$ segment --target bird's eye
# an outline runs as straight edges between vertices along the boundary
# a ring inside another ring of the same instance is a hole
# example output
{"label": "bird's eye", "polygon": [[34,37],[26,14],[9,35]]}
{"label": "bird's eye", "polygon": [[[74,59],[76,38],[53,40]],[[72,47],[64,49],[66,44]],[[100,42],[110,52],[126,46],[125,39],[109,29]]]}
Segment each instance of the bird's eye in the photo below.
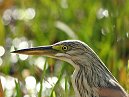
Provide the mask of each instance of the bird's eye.
{"label": "bird's eye", "polygon": [[62,50],[67,51],[68,49],[68,47],[67,46],[63,46],[62,49]]}

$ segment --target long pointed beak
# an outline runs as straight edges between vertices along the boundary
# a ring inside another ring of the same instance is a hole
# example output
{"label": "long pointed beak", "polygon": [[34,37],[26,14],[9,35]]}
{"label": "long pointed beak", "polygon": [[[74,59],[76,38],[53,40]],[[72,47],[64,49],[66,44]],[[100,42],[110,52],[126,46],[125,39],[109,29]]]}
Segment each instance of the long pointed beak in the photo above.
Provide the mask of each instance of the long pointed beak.
{"label": "long pointed beak", "polygon": [[56,54],[57,52],[57,51],[53,49],[51,45],[50,46],[46,46],[38,47],[30,48],[18,50],[12,52],[10,53],[15,53],[29,55],[43,55],[52,56]]}

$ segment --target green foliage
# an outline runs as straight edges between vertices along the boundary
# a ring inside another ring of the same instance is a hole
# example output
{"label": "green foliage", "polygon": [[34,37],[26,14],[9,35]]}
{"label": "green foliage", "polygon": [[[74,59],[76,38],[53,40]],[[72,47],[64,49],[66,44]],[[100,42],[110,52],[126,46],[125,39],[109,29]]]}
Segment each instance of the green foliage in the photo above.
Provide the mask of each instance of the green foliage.
{"label": "green foliage", "polygon": [[16,97],[22,97],[22,93],[21,95],[22,91],[21,93],[20,83],[18,80],[18,83],[15,79],[16,91]]}
{"label": "green foliage", "polygon": [[43,84],[43,80],[45,76],[46,68],[46,61],[43,69],[43,72],[41,77],[40,86],[40,90],[38,94],[38,97],[42,97],[42,92]]}

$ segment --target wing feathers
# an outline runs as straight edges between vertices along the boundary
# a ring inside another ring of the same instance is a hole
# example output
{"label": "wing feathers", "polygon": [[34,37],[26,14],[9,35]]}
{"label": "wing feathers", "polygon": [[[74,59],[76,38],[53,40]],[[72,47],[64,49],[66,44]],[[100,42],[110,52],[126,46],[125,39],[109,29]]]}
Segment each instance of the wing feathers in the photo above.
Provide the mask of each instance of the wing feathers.
{"label": "wing feathers", "polygon": [[107,88],[99,88],[99,93],[100,97],[125,97],[129,97],[129,96],[127,96],[127,93],[123,92],[125,91],[115,89]]}

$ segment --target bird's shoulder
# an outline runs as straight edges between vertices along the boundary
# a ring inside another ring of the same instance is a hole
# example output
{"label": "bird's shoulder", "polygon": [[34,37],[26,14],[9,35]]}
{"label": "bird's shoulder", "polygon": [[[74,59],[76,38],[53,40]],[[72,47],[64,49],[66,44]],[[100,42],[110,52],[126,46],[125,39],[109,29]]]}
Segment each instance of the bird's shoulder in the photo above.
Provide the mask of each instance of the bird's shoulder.
{"label": "bird's shoulder", "polygon": [[119,84],[119,83],[112,79],[108,81],[108,85],[105,87],[99,87],[99,89],[98,89],[100,97],[129,97],[125,91]]}

